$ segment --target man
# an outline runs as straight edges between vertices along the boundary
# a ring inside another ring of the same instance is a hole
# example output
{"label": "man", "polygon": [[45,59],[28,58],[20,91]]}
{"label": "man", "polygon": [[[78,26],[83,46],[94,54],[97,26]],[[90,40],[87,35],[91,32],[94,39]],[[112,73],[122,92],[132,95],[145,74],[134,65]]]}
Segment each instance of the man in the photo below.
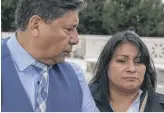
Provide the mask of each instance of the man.
{"label": "man", "polygon": [[32,111],[49,112],[61,111],[63,112],[98,111],[97,107],[96,107],[87,85],[84,78],[84,75],[80,68],[74,64],[69,64],[68,62],[64,62],[65,57],[70,54],[73,45],[77,44],[79,40],[78,37],[77,27],[79,22],[78,15],[79,11],[85,8],[86,2],[79,0],[20,0],[19,4],[16,11],[16,19],[17,31],[14,36],[9,37],[2,41],[2,111],[13,112],[28,112]]}

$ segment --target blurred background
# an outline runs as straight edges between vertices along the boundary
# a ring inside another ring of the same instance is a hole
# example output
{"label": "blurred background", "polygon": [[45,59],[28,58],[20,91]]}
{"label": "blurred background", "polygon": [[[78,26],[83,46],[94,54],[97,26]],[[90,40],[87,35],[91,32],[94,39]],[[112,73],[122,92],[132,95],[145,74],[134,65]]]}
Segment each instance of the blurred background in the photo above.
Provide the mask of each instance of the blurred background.
{"label": "blurred background", "polygon": [[[85,0],[88,2],[88,6],[85,10],[81,12],[79,16],[80,22],[78,29],[80,41],[78,45],[73,48],[73,51],[70,57],[66,58],[67,61],[76,63],[80,65],[84,71],[88,83],[94,75],[93,73],[95,64],[100,53],[108,39],[115,33],[119,31],[125,30],[132,26],[136,29],[136,33],[140,35],[142,39],[147,46],[151,55],[151,56],[154,61],[156,67],[158,83],[157,88],[157,92],[164,93],[164,0]],[[15,30],[14,15],[17,4],[19,0],[1,0],[1,11],[2,33],[2,38],[12,35]]]}

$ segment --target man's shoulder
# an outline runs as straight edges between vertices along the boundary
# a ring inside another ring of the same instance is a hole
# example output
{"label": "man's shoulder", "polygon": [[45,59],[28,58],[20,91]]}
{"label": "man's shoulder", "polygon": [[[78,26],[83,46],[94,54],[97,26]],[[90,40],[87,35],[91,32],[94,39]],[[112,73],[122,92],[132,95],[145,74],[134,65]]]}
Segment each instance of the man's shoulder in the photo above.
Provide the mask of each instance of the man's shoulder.
{"label": "man's shoulder", "polygon": [[72,62],[66,62],[71,65],[75,72],[79,71],[78,72],[80,71],[81,72],[83,72],[83,71],[80,65],[77,64]]}
{"label": "man's shoulder", "polygon": [[84,72],[80,65],[79,65],[75,63],[69,62],[69,63],[72,67],[80,81],[83,79],[85,79],[84,76],[85,78],[84,73]]}
{"label": "man's shoulder", "polygon": [[1,44],[2,46],[7,43],[7,41],[11,38],[9,37],[5,37],[7,38],[2,38],[1,40]]}
{"label": "man's shoulder", "polygon": [[72,62],[65,61],[61,63],[58,63],[58,65],[63,65],[63,64],[67,66],[71,66],[74,70],[81,70],[83,68],[79,67],[81,66],[77,64]]}
{"label": "man's shoulder", "polygon": [[76,63],[64,61],[63,63],[60,63],[57,65],[64,66],[65,69],[66,67],[70,70],[74,72],[75,72],[75,74],[79,77],[84,76],[84,74],[83,70],[80,65],[76,64]]}
{"label": "man's shoulder", "polygon": [[5,38],[2,38],[1,41],[1,51],[2,49],[1,55],[1,59],[8,58],[6,57],[10,55],[9,54],[7,50],[6,51],[7,47],[7,41],[11,38],[9,37]]}
{"label": "man's shoulder", "polygon": [[[71,65],[74,71],[75,72],[78,79],[81,84],[84,84],[86,81],[85,77],[84,72],[81,66],[75,63],[69,62],[69,65]],[[67,63],[68,63],[68,62],[67,61]]]}

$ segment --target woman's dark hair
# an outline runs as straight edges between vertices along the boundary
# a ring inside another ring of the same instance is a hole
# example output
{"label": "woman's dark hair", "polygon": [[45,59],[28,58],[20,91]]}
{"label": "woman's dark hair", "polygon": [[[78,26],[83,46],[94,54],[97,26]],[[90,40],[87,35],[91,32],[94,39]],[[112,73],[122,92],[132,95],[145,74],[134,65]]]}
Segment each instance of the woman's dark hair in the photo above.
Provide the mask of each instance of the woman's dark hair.
{"label": "woman's dark hair", "polygon": [[101,53],[96,64],[95,71],[95,75],[93,79],[91,80],[90,85],[95,84],[98,86],[100,93],[102,102],[103,100],[108,100],[109,92],[109,82],[107,72],[109,64],[109,63],[111,60],[114,52],[116,48],[120,43],[125,42],[131,42],[136,45],[136,46],[139,50],[138,56],[139,54],[140,58],[140,62],[144,64],[146,66],[146,70],[143,83],[142,84],[140,88],[143,90],[147,90],[151,93],[153,93],[155,91],[156,87],[156,76],[154,64],[151,58],[150,57],[149,52],[146,46],[140,38],[135,32],[130,30],[127,30],[123,32],[119,32],[112,36],[106,44]]}

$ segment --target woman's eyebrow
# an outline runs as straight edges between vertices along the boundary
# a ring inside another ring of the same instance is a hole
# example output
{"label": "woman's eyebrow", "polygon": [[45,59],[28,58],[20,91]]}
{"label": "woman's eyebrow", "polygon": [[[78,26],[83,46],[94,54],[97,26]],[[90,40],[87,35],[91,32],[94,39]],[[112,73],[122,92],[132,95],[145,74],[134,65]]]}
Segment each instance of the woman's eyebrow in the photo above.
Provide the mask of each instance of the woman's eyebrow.
{"label": "woman's eyebrow", "polygon": [[115,57],[119,57],[120,56],[128,58],[129,56],[128,55],[120,54],[119,55],[115,55]]}

